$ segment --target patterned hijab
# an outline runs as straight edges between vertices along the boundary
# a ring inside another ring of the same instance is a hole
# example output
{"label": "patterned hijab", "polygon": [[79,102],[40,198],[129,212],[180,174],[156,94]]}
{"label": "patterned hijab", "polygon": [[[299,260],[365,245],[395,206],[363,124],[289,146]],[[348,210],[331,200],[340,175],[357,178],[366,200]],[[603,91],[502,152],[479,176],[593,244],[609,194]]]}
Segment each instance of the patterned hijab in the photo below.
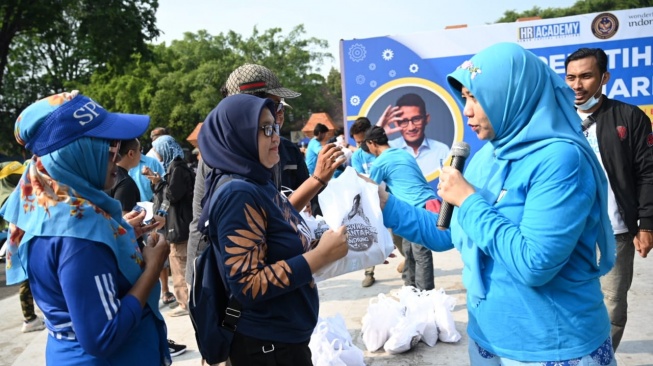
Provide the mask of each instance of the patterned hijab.
{"label": "patterned hijab", "polygon": [[[601,208],[600,227],[602,231],[598,236],[597,243],[600,250],[599,272],[602,276],[613,266],[615,258],[615,245],[611,226],[607,213],[607,181],[598,160],[581,132],[573,102],[573,92],[553,70],[532,53],[513,43],[500,43],[484,49],[448,76],[450,87],[461,106],[465,106],[460,91],[462,86],[466,87],[477,99],[487,115],[496,135],[494,139],[490,141],[474,156],[465,172],[466,179],[474,185],[487,202],[495,203],[502,189],[511,161],[520,159],[552,143],[561,141],[573,144],[579,148],[592,169]],[[457,225],[452,225],[452,236],[462,237],[462,242],[453,243],[464,253],[463,259],[468,270],[464,280],[474,307],[485,297],[485,289],[481,280],[481,256],[484,255]]]}
{"label": "patterned hijab", "polygon": [[156,139],[153,143],[153,147],[162,160],[162,164],[167,175],[167,172],[171,162],[177,157],[184,158],[184,153],[180,145],[176,142],[174,138],[168,135],[164,135]]}
{"label": "patterned hijab", "polygon": [[[109,140],[89,137],[82,137],[50,153],[32,158],[20,180],[18,189],[14,190],[0,211],[5,220],[10,223],[10,236],[8,242],[7,267],[7,284],[19,283],[27,279],[28,248],[33,238],[56,236],[91,240],[107,245],[115,256],[120,272],[133,284],[141,276],[143,260],[132,228],[122,217],[121,204],[103,192],[109,161]],[[19,140],[25,143],[30,141],[29,131],[35,130],[54,109],[72,99],[70,93],[63,93],[34,103],[19,116],[20,130],[16,129]],[[155,315],[162,319],[158,309],[158,289],[153,289],[147,302]],[[21,118],[27,114],[30,118]]]}

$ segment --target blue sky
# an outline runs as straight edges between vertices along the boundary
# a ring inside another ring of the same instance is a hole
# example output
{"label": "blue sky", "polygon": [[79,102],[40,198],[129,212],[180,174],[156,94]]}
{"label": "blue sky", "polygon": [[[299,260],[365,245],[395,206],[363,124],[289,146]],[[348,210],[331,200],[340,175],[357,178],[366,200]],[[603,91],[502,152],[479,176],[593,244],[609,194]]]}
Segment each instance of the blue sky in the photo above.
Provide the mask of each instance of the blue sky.
{"label": "blue sky", "polygon": [[442,29],[448,25],[467,24],[471,27],[495,22],[507,10],[515,10],[519,12],[530,9],[534,6],[559,8],[572,6],[577,0],[549,0],[542,6],[543,1],[529,0],[503,0],[499,1],[473,0],[332,0],[323,1],[303,0],[288,0],[275,2],[259,0],[160,0],[157,15],[157,24],[164,34],[155,41],[169,43],[173,40],[182,38],[184,32],[196,32],[203,29],[214,35],[232,30],[246,37],[251,36],[254,25],[261,31],[275,27],[282,28],[285,35],[298,24],[304,24],[307,37],[314,37],[329,41],[328,51],[334,56],[334,62],[323,65],[321,73],[325,76],[332,65],[339,70],[339,40],[415,33]]}

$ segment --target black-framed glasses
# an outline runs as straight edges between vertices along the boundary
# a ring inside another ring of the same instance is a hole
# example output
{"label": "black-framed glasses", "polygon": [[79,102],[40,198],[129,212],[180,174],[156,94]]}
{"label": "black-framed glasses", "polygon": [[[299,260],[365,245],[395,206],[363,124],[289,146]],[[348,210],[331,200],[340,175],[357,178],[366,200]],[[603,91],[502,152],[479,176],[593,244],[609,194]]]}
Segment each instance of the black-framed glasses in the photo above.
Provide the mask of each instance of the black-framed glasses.
{"label": "black-framed glasses", "polygon": [[408,126],[409,122],[413,124],[416,127],[420,127],[423,123],[425,119],[425,115],[419,115],[413,117],[409,119],[404,119],[396,121],[396,123],[398,126],[403,128]]}
{"label": "black-framed glasses", "polygon": [[264,134],[266,137],[270,137],[275,133],[280,136],[280,127],[277,123],[273,124],[265,125],[259,128],[263,130]]}

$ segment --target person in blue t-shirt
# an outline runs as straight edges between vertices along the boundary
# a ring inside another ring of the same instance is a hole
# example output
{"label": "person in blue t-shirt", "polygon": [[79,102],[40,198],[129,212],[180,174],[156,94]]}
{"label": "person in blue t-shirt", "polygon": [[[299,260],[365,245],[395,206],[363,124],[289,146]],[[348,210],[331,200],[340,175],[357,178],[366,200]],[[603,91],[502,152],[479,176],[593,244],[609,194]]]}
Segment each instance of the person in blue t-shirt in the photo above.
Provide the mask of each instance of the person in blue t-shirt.
{"label": "person in blue t-shirt", "polygon": [[308,169],[309,175],[313,174],[315,170],[317,162],[317,158],[319,153],[323,146],[326,141],[328,131],[329,131],[327,126],[318,122],[315,127],[313,132],[314,136],[310,141],[306,150],[305,156],[306,164]]}
{"label": "person in blue t-shirt", "polygon": [[[351,160],[351,165],[358,173],[369,177],[371,168],[373,163],[376,158],[373,154],[371,154],[363,148],[365,133],[373,126],[367,117],[358,117],[349,130],[349,134],[355,141],[358,148],[352,155]],[[362,287],[369,287],[373,285],[375,281],[374,273],[375,269],[375,266],[365,268],[365,276],[362,282]],[[399,251],[403,253],[400,246],[399,247]]]}
{"label": "person in blue t-shirt", "polygon": [[140,193],[140,201],[147,202],[152,202],[154,193],[153,193],[151,181],[146,176],[153,173],[162,176],[166,175],[162,163],[157,159],[141,153],[139,164],[135,167],[128,170],[129,176],[135,181]]}
{"label": "person in blue t-shirt", "polygon": [[149,123],[149,116],[109,113],[91,99],[74,91],[54,95],[35,102],[24,110],[16,121],[17,141],[34,154],[21,179],[20,188],[12,193],[0,213],[11,225],[7,271],[7,284],[19,283],[28,277],[34,299],[44,314],[48,334],[46,348],[46,363],[50,365],[111,365],[158,366],[171,363],[164,321],[158,307],[159,294],[158,275],[170,250],[163,237],[151,237],[141,252],[135,239],[158,225],[141,225],[146,213],[133,211],[123,216],[121,204],[103,192],[115,184],[122,140],[135,139],[146,130]]}
{"label": "person in blue t-shirt", "polygon": [[[299,202],[292,201],[296,194],[307,189],[306,182],[288,199],[277,190],[272,178],[272,169],[279,161],[278,147],[280,143],[279,126],[275,121],[274,101],[245,94],[238,94],[224,98],[205,119],[198,140],[205,164],[212,168],[207,199],[210,204],[204,204],[202,217],[208,217],[208,229],[211,245],[217,245],[223,261],[225,281],[230,292],[242,306],[229,357],[232,366],[284,365],[312,366],[308,342],[317,323],[319,304],[318,293],[312,274],[326,265],[346,255],[348,248],[345,226],[324,233],[318,243],[314,243],[310,231],[296,209],[303,208],[311,197],[306,197]],[[227,175],[232,178],[214,191],[217,184]]]}
{"label": "person in blue t-shirt", "polygon": [[361,148],[364,141],[365,133],[373,127],[370,121],[367,117],[358,117],[349,130],[349,134],[355,141],[358,148],[353,154],[351,158],[351,165],[359,174],[363,174],[369,176],[372,165],[376,157],[368,152]]}
{"label": "person in blue t-shirt", "polygon": [[[366,132],[364,142],[367,150],[376,157],[371,170],[370,178],[378,184],[385,182],[389,192],[399,199],[415,207],[425,207],[427,201],[436,199],[435,193],[424,177],[415,159],[407,152],[401,149],[390,147],[387,136],[383,128],[376,126]],[[433,257],[431,250],[421,245],[413,243],[404,238],[402,245],[406,262],[403,269],[402,277],[406,286],[412,286],[422,290],[430,290],[434,288]]]}
{"label": "person in blue t-shirt", "polygon": [[439,251],[455,248],[460,251],[464,266],[462,279],[467,291],[468,327],[470,364],[482,366],[509,365],[616,365],[610,337],[610,323],[599,280],[615,263],[615,240],[607,209],[607,180],[598,159],[582,133],[573,101],[575,95],[558,74],[531,52],[514,43],[499,43],[483,50],[464,63],[447,77],[450,89],[468,119],[467,124],[479,139],[487,142],[473,156],[463,174],[450,166],[443,167],[437,194],[455,207],[449,230],[436,229],[437,215],[414,207],[379,191],[384,223],[406,238]]}

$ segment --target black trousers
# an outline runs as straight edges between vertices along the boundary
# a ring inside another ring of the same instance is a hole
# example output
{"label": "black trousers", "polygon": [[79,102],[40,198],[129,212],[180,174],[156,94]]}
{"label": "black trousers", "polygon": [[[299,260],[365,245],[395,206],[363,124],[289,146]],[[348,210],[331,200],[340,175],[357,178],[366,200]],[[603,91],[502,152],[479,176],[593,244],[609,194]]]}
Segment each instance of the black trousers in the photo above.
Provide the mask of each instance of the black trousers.
{"label": "black trousers", "polygon": [[235,333],[231,346],[230,357],[231,366],[312,366],[311,356],[311,352],[308,346],[308,341],[296,344],[265,341]]}

